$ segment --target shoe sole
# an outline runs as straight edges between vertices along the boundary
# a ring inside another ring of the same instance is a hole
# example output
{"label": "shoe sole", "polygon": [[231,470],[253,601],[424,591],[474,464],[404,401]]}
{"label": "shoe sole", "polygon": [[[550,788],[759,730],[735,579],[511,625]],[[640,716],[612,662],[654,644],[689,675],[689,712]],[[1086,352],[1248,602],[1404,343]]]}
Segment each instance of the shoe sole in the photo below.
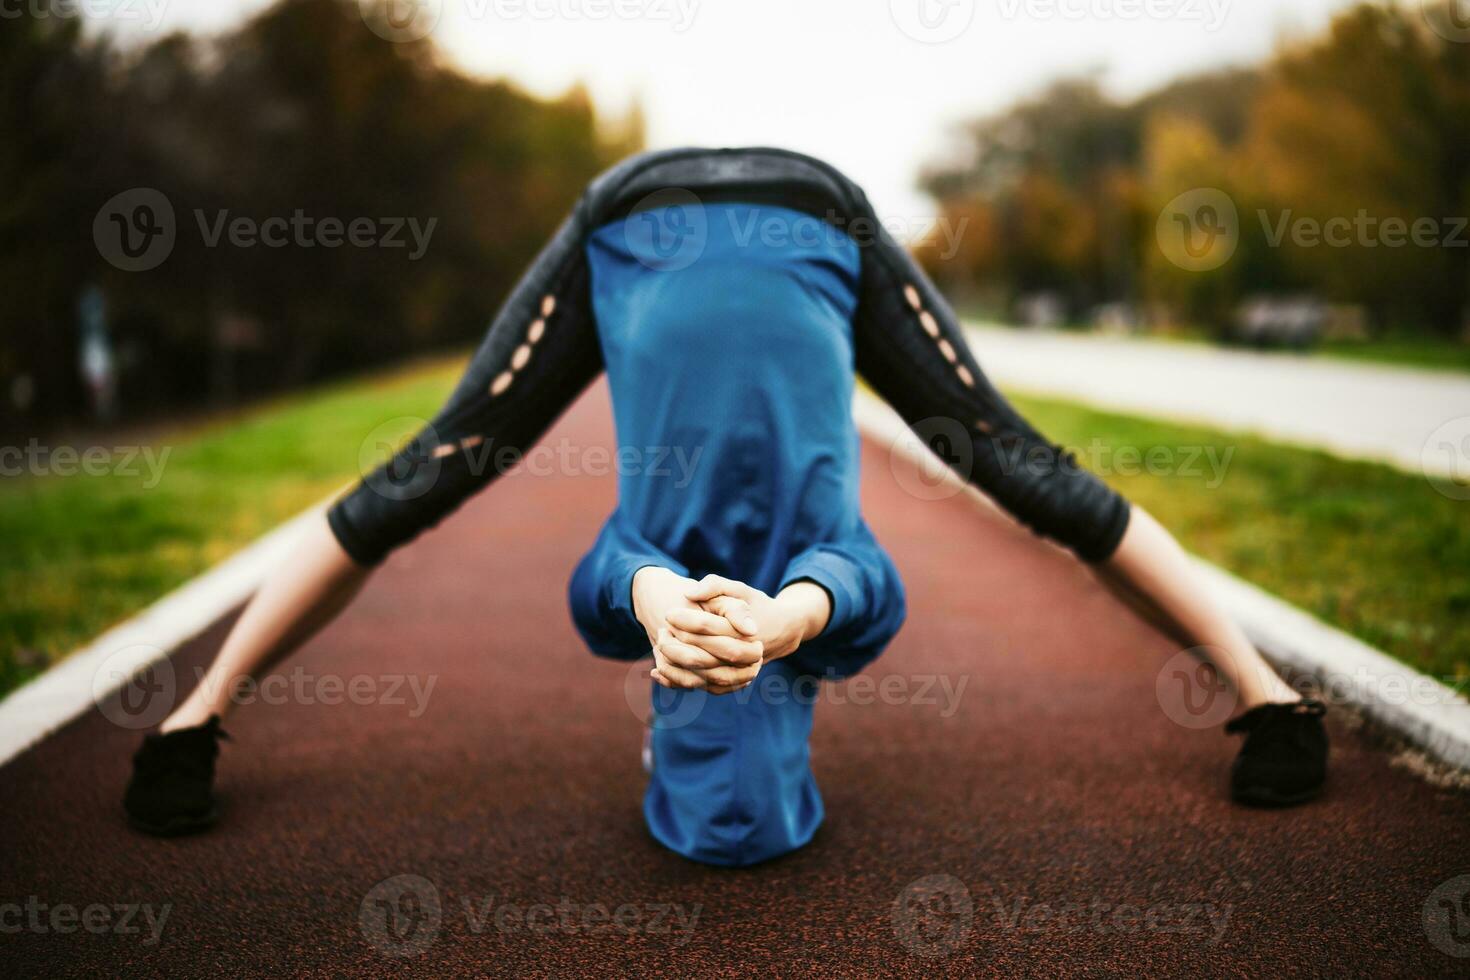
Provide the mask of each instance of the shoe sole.
{"label": "shoe sole", "polygon": [[174,837],[185,836],[209,829],[217,823],[219,815],[217,809],[211,809],[208,813],[200,817],[177,818],[161,824],[150,823],[128,814],[128,824],[135,829],[156,837]]}
{"label": "shoe sole", "polygon": [[1314,800],[1322,794],[1323,787],[1319,786],[1293,794],[1283,794],[1264,786],[1254,786],[1232,792],[1232,797],[1236,802],[1244,805],[1265,808],[1281,808],[1299,805]]}

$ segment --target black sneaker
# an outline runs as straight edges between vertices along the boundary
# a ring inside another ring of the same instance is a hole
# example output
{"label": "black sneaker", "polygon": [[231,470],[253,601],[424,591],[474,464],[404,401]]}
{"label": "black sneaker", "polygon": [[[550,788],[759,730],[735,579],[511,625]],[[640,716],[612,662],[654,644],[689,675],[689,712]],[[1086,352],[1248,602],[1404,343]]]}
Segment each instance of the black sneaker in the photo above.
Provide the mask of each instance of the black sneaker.
{"label": "black sneaker", "polygon": [[1233,798],[1240,803],[1259,806],[1289,806],[1306,802],[1319,795],[1325,781],[1328,750],[1328,739],[1323,725],[1324,705],[1313,699],[1294,703],[1273,703],[1260,705],[1228,723],[1225,730],[1228,734],[1246,733],[1245,741],[1232,767],[1231,789]]}
{"label": "black sneaker", "polygon": [[218,818],[212,787],[219,740],[229,737],[220,727],[220,719],[216,714],[202,725],[163,734],[148,734],[133,759],[134,771],[124,797],[124,806],[132,826],[147,833],[159,836],[176,836],[198,832],[212,826]]}

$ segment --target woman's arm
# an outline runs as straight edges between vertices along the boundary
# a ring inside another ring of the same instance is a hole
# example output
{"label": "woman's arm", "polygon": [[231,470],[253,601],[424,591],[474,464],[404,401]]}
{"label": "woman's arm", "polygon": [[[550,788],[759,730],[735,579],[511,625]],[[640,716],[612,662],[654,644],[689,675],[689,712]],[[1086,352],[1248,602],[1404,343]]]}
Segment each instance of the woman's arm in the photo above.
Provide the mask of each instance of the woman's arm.
{"label": "woman's arm", "polygon": [[257,678],[293,652],[346,607],[371,574],[371,570],[352,562],[322,517],[309,522],[287,558],[269,576],[233,626],[213,664],[188,697],[160,726],[164,732],[201,725],[212,715],[226,716],[232,706],[237,685],[247,678]]}
{"label": "woman's arm", "polygon": [[505,467],[528,449],[602,369],[601,353],[590,303],[580,208],[567,218],[503,304],[451,396],[433,419],[401,450],[332,505],[324,520],[312,522],[288,559],[267,580],[236,623],[199,687],[162,724],[165,731],[191,726],[228,711],[238,679],[259,675],[288,655],[341,612],[385,555],[435,524],[502,474]]}
{"label": "woman's arm", "polygon": [[1034,429],[987,380],[971,352],[949,305],[909,255],[882,231],[864,248],[863,291],[854,325],[858,370],[954,470],[1036,533],[1058,542],[1091,566],[1105,585],[1187,647],[1197,647],[1236,685],[1245,709],[1269,701],[1297,701],[1300,697],[1273,672],[1236,624],[1213,602],[1178,542],[1146,512],[1132,505]]}
{"label": "woman's arm", "polygon": [[1096,576],[1129,606],[1185,648],[1203,648],[1218,671],[1235,687],[1245,710],[1267,702],[1295,702],[1302,698],[1271,669],[1235,622],[1214,602],[1182,547],[1148,512],[1134,505],[1129,526],[1116,552],[1104,562],[1093,566]]}

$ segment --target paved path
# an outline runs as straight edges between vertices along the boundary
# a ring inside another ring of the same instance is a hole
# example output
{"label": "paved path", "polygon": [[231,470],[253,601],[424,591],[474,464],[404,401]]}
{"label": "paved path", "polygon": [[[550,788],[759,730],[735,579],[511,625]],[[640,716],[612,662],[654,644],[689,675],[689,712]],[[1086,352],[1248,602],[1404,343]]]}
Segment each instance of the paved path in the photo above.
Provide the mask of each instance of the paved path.
{"label": "paved path", "polygon": [[[159,842],[129,832],[117,805],[137,736],[93,711],[0,770],[0,958],[6,976],[773,975],[1215,975],[1456,975],[1470,966],[1470,937],[1444,917],[1469,887],[1470,795],[1428,786],[1336,723],[1332,784],[1319,804],[1283,814],[1232,807],[1223,792],[1234,743],[1214,728],[1190,731],[1188,708],[1156,693],[1156,677],[1174,650],[1111,601],[1068,558],[958,498],[921,503],[902,490],[885,456],[866,450],[864,503],[909,584],[910,621],[863,687],[830,688],[819,708],[813,759],[830,818],[810,848],[760,868],[730,872],[694,865],[657,847],[641,824],[638,756],[643,680],[583,652],[568,621],[564,593],[568,572],[614,500],[610,478],[513,476],[390,562],[354,607],[299,657],[303,696],[238,712],[222,757],[223,824],[201,837]],[[596,388],[551,435],[583,447],[609,440],[605,388]],[[186,678],[221,638],[223,622],[175,658]],[[355,677],[370,706],[330,704]],[[397,908],[402,935],[384,932],[385,914]],[[96,932],[73,931],[85,913]]]}
{"label": "paved path", "polygon": [[[1470,477],[1470,440],[1461,445],[1459,439],[1470,434],[1470,375],[1346,362],[1338,360],[1091,335],[972,326],[967,331],[979,362],[996,382],[1035,392],[1056,394],[1102,407],[1260,433],[1277,440],[1327,449],[1343,456],[1383,461],[1409,471]],[[1437,430],[1442,437],[1424,449]]]}

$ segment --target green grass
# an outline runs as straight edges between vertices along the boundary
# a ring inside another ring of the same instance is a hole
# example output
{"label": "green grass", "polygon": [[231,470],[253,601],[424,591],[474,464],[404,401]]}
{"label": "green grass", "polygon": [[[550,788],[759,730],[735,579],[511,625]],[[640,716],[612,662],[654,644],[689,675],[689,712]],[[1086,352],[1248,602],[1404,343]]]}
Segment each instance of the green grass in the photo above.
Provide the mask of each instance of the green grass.
{"label": "green grass", "polygon": [[1470,502],[1444,497],[1424,479],[1374,464],[1344,461],[1328,455],[1207,429],[1113,414],[1050,399],[1016,395],[1017,406],[1049,437],[1077,450],[1084,465],[1095,463],[1087,451],[1095,439],[1107,447],[1134,447],[1143,453],[1156,446],[1172,453],[1178,471],[1192,447],[1213,447],[1219,459],[1233,450],[1218,482],[1206,460],[1195,462],[1201,474],[1136,472],[1113,464],[1102,468],[1109,483],[1161,519],[1191,550],[1420,669],[1454,683],[1470,677]]}
{"label": "green grass", "polygon": [[1447,371],[1470,372],[1470,344],[1442,338],[1430,338],[1406,335],[1400,336],[1389,335],[1385,337],[1362,341],[1332,340],[1323,342],[1318,349],[1325,356],[1414,367],[1421,367]]}
{"label": "green grass", "polygon": [[[368,433],[393,418],[431,415],[457,379],[461,361],[446,359],[363,380],[325,387],[155,440],[155,451],[169,450],[161,481],[149,489],[146,470],[136,476],[53,476],[13,479],[0,485],[0,539],[6,543],[0,570],[0,694],[10,689],[275,525],[358,476],[358,451]],[[1065,402],[1020,396],[1017,404],[1051,437],[1075,448],[1113,484],[1173,528],[1190,549],[1422,669],[1450,680],[1470,675],[1470,503],[1441,497],[1425,480],[1383,468],[1206,429],[1099,412]],[[1143,458],[1156,446],[1174,457],[1163,473],[1136,472],[1092,447],[1132,447]],[[407,435],[415,425],[410,418],[378,433],[388,439]],[[1180,472],[1195,446],[1202,449],[1192,472]],[[1222,479],[1202,451],[1206,448],[1224,465]]]}
{"label": "green grass", "polygon": [[[1306,352],[1283,350],[1269,351],[1281,357],[1309,359],[1327,358],[1470,374],[1470,342],[1399,331],[1361,340],[1337,339],[1323,340]],[[1136,339],[1164,343],[1191,344],[1223,349],[1237,349],[1219,344],[1205,327],[1181,326],[1164,331],[1139,334]],[[1014,328],[1014,324],[992,317],[979,314],[967,314],[961,319],[973,324]],[[1069,322],[1058,327],[1063,331],[1082,334],[1094,332],[1089,324]]]}
{"label": "green grass", "polygon": [[164,465],[154,487],[144,463],[134,460],[135,475],[54,475],[11,479],[0,484],[0,532],[5,558],[0,564],[0,693],[6,692],[102,632],[358,475],[358,453],[365,437],[382,423],[391,423],[379,434],[390,440],[408,436],[413,420],[391,421],[406,416],[428,417],[443,400],[463,365],[454,359],[421,364],[364,381],[333,385],[259,406],[244,414],[155,438],[151,448]]}

